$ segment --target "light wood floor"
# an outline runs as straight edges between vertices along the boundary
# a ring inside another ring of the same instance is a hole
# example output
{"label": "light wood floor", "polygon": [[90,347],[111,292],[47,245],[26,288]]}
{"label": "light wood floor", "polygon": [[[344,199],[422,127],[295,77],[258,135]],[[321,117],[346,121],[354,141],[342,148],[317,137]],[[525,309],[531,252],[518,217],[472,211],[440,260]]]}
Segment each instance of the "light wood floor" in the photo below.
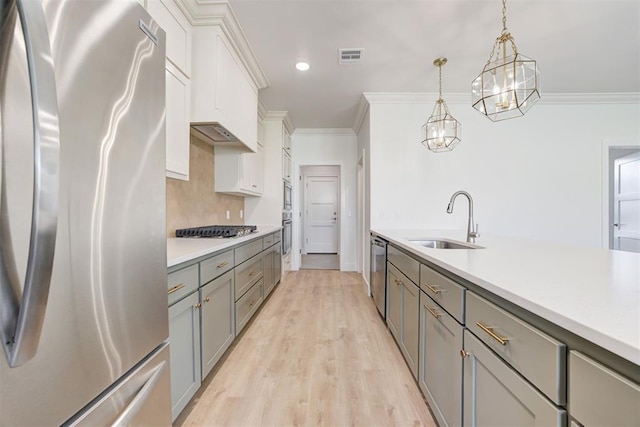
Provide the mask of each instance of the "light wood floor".
{"label": "light wood floor", "polygon": [[350,426],[435,426],[434,422],[420,392],[393,339],[380,318],[371,299],[366,296],[362,279],[355,273],[307,270],[289,273],[286,280],[278,286],[246,332],[229,352],[227,357],[203,384],[203,388],[175,422],[176,426],[286,426],[293,425]]}
{"label": "light wood floor", "polygon": [[335,270],[339,270],[339,256],[336,254],[302,254],[301,257],[301,269],[314,269]]}

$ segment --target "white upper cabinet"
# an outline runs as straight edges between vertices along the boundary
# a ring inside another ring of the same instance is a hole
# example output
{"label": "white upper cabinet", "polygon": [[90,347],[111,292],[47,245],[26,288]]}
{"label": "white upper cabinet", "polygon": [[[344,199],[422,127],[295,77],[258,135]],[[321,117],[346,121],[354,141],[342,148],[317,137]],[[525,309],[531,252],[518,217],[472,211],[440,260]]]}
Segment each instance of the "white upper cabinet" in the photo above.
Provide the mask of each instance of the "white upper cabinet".
{"label": "white upper cabinet", "polygon": [[189,180],[189,166],[190,140],[189,119],[190,97],[190,80],[185,76],[171,63],[167,59],[166,71],[166,176],[184,180]]}
{"label": "white upper cabinet", "polygon": [[264,151],[261,145],[256,144],[257,149],[255,153],[242,153],[233,148],[225,147],[216,147],[214,159],[214,187],[215,191],[240,196],[260,196],[263,194],[264,180]]}
{"label": "white upper cabinet", "polygon": [[237,150],[255,152],[257,148],[257,129],[258,89],[227,37],[218,25],[196,27],[193,36],[193,53],[191,115],[191,123],[218,123],[235,136],[239,141],[207,141],[214,145],[232,147]]}
{"label": "white upper cabinet", "polygon": [[146,0],[146,9],[153,18],[164,30],[166,34],[166,133],[166,175],[171,178],[189,180],[190,131],[189,124],[190,115],[191,73],[192,26],[173,0]]}
{"label": "white upper cabinet", "polygon": [[191,75],[192,32],[192,27],[173,0],[147,0],[147,9],[150,14],[166,32],[166,56],[174,65],[188,77]]}

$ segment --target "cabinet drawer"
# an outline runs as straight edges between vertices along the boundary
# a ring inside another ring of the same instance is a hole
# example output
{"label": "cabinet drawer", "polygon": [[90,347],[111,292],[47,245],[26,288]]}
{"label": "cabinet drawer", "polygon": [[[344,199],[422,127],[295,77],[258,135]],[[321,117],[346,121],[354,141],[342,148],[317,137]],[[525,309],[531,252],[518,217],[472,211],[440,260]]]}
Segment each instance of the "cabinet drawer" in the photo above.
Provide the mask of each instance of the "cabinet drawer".
{"label": "cabinet drawer", "polygon": [[564,405],[566,401],[566,349],[565,345],[471,292],[466,292],[466,326],[480,339],[515,369],[558,405]]}
{"label": "cabinet drawer", "polygon": [[388,252],[387,257],[389,261],[410,279],[417,284],[419,283],[419,262],[410,257],[391,245],[388,245]]}
{"label": "cabinet drawer", "polygon": [[258,255],[235,268],[235,299],[237,300],[259,279],[263,277],[263,256]]}
{"label": "cabinet drawer", "polygon": [[274,242],[274,243],[282,241],[281,240],[281,232],[279,231],[273,234]]}
{"label": "cabinet drawer", "polygon": [[203,286],[220,275],[228,271],[234,267],[234,254],[233,250],[230,250],[200,262],[200,279],[201,286]]}
{"label": "cabinet drawer", "polygon": [[576,351],[570,351],[569,356],[569,407],[570,415],[585,426],[625,426],[640,425],[640,386],[625,378]]}
{"label": "cabinet drawer", "polygon": [[274,235],[272,234],[269,235],[264,237],[263,240],[263,247],[266,248],[267,248],[273,245],[274,241]]}
{"label": "cabinet drawer", "polygon": [[465,293],[466,289],[453,281],[428,267],[420,264],[420,288],[450,314],[460,323],[464,325],[464,311]]}
{"label": "cabinet drawer", "polygon": [[168,304],[171,305],[197,289],[198,287],[198,264],[194,264],[171,273],[168,276]]}
{"label": "cabinet drawer", "polygon": [[238,247],[234,249],[235,259],[236,266],[240,264],[259,253],[263,250],[263,243],[262,239],[258,239]]}
{"label": "cabinet drawer", "polygon": [[262,302],[263,299],[262,294],[262,287],[263,283],[261,279],[243,296],[235,303],[236,334],[236,336],[240,333]]}

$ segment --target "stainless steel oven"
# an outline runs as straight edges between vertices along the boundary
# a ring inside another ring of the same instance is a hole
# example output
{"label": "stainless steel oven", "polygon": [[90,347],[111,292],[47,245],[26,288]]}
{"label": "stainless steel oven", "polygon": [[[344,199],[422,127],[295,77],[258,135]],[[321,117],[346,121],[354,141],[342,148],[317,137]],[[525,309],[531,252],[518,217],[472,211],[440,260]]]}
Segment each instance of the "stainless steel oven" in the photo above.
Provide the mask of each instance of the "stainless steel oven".
{"label": "stainless steel oven", "polygon": [[286,211],[290,211],[292,208],[292,185],[285,181],[283,181],[283,210]]}
{"label": "stainless steel oven", "polygon": [[291,211],[283,211],[283,219],[282,223],[283,229],[282,248],[283,255],[287,255],[291,251],[292,241],[292,215]]}

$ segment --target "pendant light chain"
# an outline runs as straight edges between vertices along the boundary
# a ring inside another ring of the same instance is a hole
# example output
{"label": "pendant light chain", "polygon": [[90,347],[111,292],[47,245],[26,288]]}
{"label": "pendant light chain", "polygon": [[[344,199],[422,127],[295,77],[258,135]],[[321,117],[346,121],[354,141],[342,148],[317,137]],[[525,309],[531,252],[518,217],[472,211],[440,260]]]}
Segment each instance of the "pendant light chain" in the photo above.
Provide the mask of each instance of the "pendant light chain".
{"label": "pendant light chain", "polygon": [[439,97],[438,101],[442,101],[442,65],[438,65],[439,73]]}
{"label": "pendant light chain", "polygon": [[[506,0],[502,0],[503,5],[502,12],[502,20],[503,28],[501,33],[499,37],[497,37],[494,44],[490,55],[487,61],[487,64],[491,63],[493,58],[496,54],[496,49],[498,45],[502,45],[502,52],[503,58],[506,57],[506,42],[510,42],[514,55],[518,53],[514,38],[513,37],[508,30],[506,22],[507,22],[507,18],[506,13],[507,9],[506,4]],[[498,50],[497,59],[500,57],[500,50]]]}

